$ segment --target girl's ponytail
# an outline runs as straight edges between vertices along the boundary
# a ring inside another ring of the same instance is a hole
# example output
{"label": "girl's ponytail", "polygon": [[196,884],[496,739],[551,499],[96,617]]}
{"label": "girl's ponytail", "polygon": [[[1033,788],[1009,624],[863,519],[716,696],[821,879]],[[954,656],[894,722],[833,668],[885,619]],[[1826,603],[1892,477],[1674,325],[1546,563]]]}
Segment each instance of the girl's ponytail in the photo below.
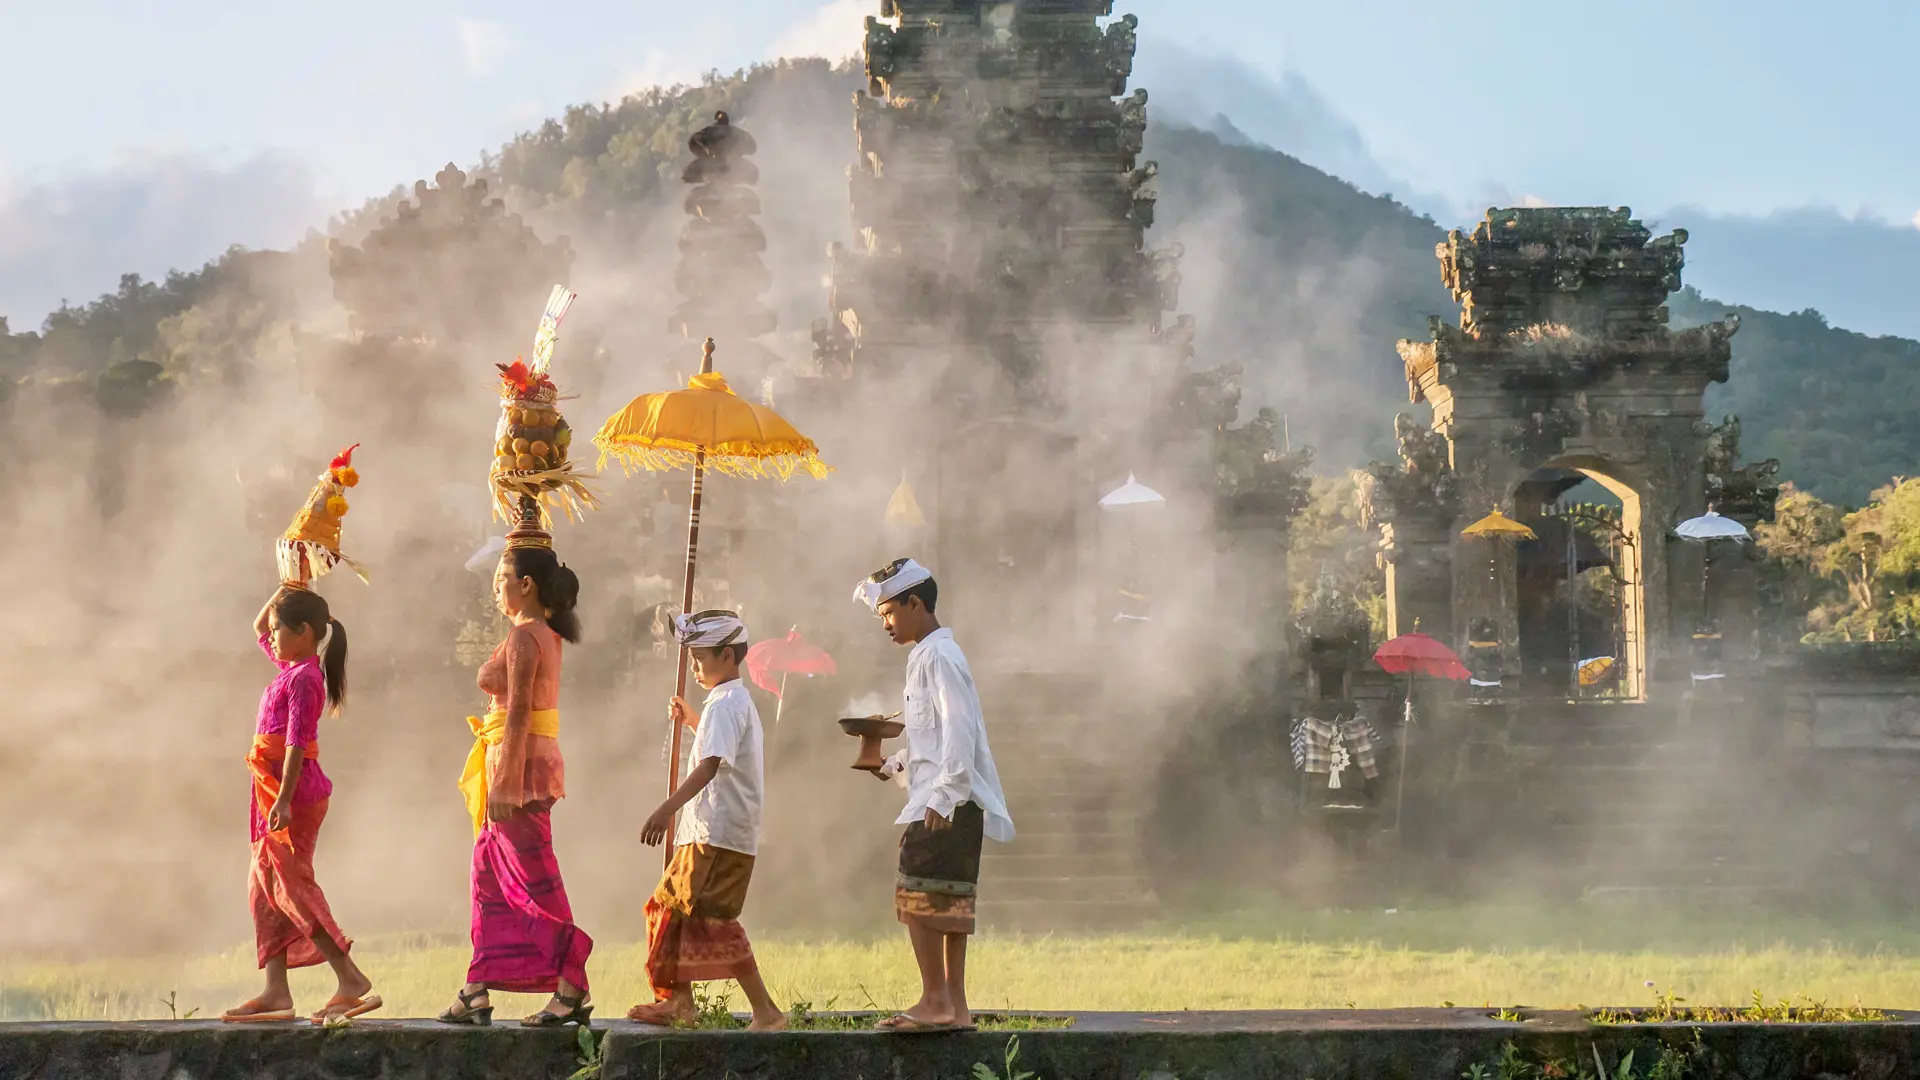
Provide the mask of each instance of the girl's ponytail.
{"label": "girl's ponytail", "polygon": [[307,626],[314,632],[317,645],[321,647],[320,663],[327,689],[327,704],[336,715],[346,696],[346,666],[348,654],[347,636],[343,625],[331,616],[327,602],[318,594],[305,589],[286,590],[275,603],[276,616],[282,626]]}
{"label": "girl's ponytail", "polygon": [[347,635],[343,625],[336,619],[329,618],[328,626],[330,635],[321,663],[327,689],[328,703],[333,713],[337,715],[346,695],[347,682],[346,667],[348,655]]}

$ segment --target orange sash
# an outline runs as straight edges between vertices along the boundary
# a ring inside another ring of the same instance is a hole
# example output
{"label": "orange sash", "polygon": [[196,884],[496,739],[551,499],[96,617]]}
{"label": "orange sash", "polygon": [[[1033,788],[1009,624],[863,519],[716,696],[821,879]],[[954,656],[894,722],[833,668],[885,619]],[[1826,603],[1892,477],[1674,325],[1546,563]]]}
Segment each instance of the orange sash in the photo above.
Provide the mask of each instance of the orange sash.
{"label": "orange sash", "polygon": [[[255,800],[263,821],[267,819],[271,808],[278,798],[281,790],[281,779],[276,770],[283,764],[286,754],[286,740],[283,734],[264,735],[255,734],[247,760],[253,774]],[[317,760],[319,754],[317,745],[303,747],[302,758],[307,761]],[[269,837],[290,845],[289,829],[283,829],[278,832],[269,833]]]}

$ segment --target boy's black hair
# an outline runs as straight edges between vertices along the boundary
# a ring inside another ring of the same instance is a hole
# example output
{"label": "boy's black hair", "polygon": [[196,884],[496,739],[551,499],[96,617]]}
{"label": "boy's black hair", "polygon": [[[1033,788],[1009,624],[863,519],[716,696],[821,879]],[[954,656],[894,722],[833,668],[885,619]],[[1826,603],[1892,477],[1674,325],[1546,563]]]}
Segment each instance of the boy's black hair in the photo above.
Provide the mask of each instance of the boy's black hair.
{"label": "boy's black hair", "polygon": [[930,577],[928,579],[900,592],[891,597],[890,601],[897,605],[903,605],[911,598],[919,598],[929,615],[935,614],[937,606],[938,588],[936,580]]}
{"label": "boy's black hair", "polygon": [[722,652],[731,653],[736,664],[744,665],[748,654],[749,644],[736,642],[716,647],[701,647],[711,649],[716,652]]}

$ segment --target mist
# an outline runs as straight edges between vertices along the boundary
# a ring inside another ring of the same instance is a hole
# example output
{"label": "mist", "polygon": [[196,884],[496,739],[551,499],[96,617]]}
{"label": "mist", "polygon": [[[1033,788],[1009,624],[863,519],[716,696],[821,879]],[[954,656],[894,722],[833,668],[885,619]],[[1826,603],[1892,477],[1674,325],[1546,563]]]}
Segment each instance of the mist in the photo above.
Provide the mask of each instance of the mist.
{"label": "mist", "polygon": [[[911,554],[943,579],[940,613],[971,656],[1017,823],[1022,792],[1072,782],[1074,810],[1137,842],[1124,858],[1151,858],[1143,822],[1195,785],[1223,802],[1238,795],[1213,774],[1264,780],[1233,832],[1216,832],[1189,863],[1261,883],[1286,847],[1285,720],[1245,672],[1284,653],[1288,626],[1256,611],[1264,584],[1223,572],[1211,427],[1169,424],[1163,402],[1195,370],[1241,364],[1238,424],[1268,406],[1281,415],[1278,450],[1314,448],[1325,477],[1395,453],[1391,420],[1406,390],[1393,339],[1422,333],[1416,317],[1385,326],[1371,311],[1452,312],[1430,261],[1412,277],[1405,253],[1430,252],[1439,227],[1408,215],[1399,226],[1289,218],[1248,202],[1262,169],[1334,186],[1299,162],[1227,149],[1219,166],[1192,167],[1190,150],[1218,137],[1165,124],[1148,131],[1164,190],[1149,249],[1181,248],[1178,303],[1157,329],[1192,316],[1197,357],[1186,367],[1111,326],[1059,318],[1016,364],[974,341],[934,341],[897,369],[850,381],[814,367],[812,321],[827,316],[828,245],[858,246],[847,212],[856,77],[807,64],[732,101],[711,87],[687,90],[689,116],[724,107],[753,137],[776,332],[745,341],[716,326],[717,365],[744,397],[769,396],[838,470],[825,482],[709,479],[696,605],[737,608],[758,640],[798,629],[837,658],[838,675],[790,683],[784,703],[755,690],[769,745],[767,828],[747,920],[757,930],[853,935],[891,928],[889,880],[900,791],[848,770],[857,746],[833,721],[897,708],[905,655],[849,597],[853,583],[890,559]],[[195,358],[162,401],[134,416],[105,412],[84,383],[38,385],[2,405],[20,462],[15,527],[0,536],[13,590],[0,614],[0,677],[24,706],[0,719],[0,814],[30,824],[0,838],[0,954],[84,957],[216,949],[244,939],[248,722],[273,669],[251,642],[251,616],[275,585],[271,544],[333,452],[361,442],[344,544],[373,582],[338,573],[319,583],[352,639],[352,688],[345,715],[322,723],[323,760],[335,787],[318,874],[347,933],[458,935],[467,913],[471,828],[454,785],[482,707],[473,672],[504,630],[468,557],[505,527],[490,519],[485,484],[497,406],[494,366],[525,353],[556,263],[578,297],[552,367],[573,429],[586,433],[636,394],[685,384],[698,343],[668,335],[684,189],[674,177],[636,175],[607,151],[601,174],[541,196],[506,152],[473,172],[539,242],[447,247],[393,256],[416,276],[407,329],[342,304],[323,243],[308,242],[170,326],[177,354]],[[554,528],[556,552],[581,575],[585,640],[567,651],[561,704],[568,796],[555,810],[556,843],[579,925],[607,944],[640,939],[660,854],[638,844],[639,824],[665,793],[664,745],[675,654],[655,633],[657,607],[678,601],[688,477],[606,471],[593,480],[603,508]],[[936,410],[978,412],[1008,390],[1030,404],[1023,432],[935,446],[920,433]],[[1097,500],[1132,475],[1166,496],[1164,512],[1128,518],[1098,510]],[[1364,148],[1304,96],[1296,129],[1361,167]],[[905,482],[936,530],[890,527],[884,508]],[[339,242],[373,249],[386,203],[336,228]],[[1152,620],[1136,633],[1116,619],[1123,587],[1152,596]],[[1291,874],[1331,882],[1336,861],[1302,859]],[[647,190],[637,207],[606,198],[606,190]],[[1040,303],[1060,302],[1070,286],[1047,281]],[[1397,702],[1368,702],[1383,730]]]}

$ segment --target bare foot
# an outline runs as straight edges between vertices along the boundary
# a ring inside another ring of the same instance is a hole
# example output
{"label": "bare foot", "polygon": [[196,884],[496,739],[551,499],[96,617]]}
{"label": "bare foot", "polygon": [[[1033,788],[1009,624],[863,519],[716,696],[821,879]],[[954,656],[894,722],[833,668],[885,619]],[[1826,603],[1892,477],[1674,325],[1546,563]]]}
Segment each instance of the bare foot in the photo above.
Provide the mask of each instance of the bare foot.
{"label": "bare foot", "polygon": [[756,1015],[746,1030],[752,1032],[778,1032],[788,1030],[789,1022],[787,1014],[775,1012],[764,1018]]}
{"label": "bare foot", "polygon": [[963,1008],[956,1010],[951,1024],[957,1028],[971,1028],[975,1026],[970,1010]]}
{"label": "bare foot", "polygon": [[882,1020],[876,1024],[877,1030],[907,1033],[928,1030],[943,1030],[953,1026],[950,1017],[929,1014],[918,1014],[910,1010]]}
{"label": "bare foot", "polygon": [[632,1007],[626,1017],[633,1022],[657,1026],[670,1027],[680,1023],[693,1021],[696,1016],[696,1010],[690,1000],[683,1007],[676,1003],[676,999],[667,999]]}
{"label": "bare foot", "polygon": [[373,982],[363,973],[356,972],[353,976],[343,978],[339,981],[334,997],[334,1002],[340,1002],[364,999],[373,988]]}
{"label": "bare foot", "polygon": [[290,993],[267,993],[247,1001],[223,1013],[223,1018],[242,1019],[291,1011],[293,1004]]}

